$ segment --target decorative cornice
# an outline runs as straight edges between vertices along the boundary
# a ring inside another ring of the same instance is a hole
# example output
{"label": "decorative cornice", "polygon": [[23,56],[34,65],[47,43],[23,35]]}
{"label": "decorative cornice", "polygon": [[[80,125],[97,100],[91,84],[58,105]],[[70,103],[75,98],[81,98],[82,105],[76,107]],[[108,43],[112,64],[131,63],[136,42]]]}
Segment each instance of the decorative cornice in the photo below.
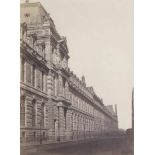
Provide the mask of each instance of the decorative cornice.
{"label": "decorative cornice", "polygon": [[21,82],[20,85],[22,89],[26,89],[25,90],[38,95],[47,99],[48,97],[49,96],[45,93],[31,86]]}
{"label": "decorative cornice", "polygon": [[22,41],[20,46],[21,50],[20,49],[21,54],[22,54],[26,55],[34,61],[39,65],[41,66],[39,67],[42,67],[48,71],[49,69],[47,66],[47,61],[32,48],[26,43],[27,42]]}

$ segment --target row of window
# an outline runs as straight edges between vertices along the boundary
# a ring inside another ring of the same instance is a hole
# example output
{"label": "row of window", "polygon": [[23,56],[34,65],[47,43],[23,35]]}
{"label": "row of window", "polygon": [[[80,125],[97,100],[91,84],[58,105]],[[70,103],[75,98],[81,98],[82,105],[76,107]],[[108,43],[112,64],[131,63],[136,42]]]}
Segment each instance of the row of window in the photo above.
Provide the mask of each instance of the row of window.
{"label": "row of window", "polygon": [[93,115],[94,111],[94,110],[93,106],[92,106],[85,101],[74,94],[72,92],[71,97],[71,98],[73,106],[74,106],[79,109],[89,113]]}
{"label": "row of window", "polygon": [[87,131],[102,130],[106,127],[104,125],[104,121],[103,119],[99,119],[94,121],[90,119],[85,118],[81,116],[75,115],[73,115],[73,130],[78,130]]}
{"label": "row of window", "polygon": [[[37,105],[36,100],[32,100],[31,105],[30,116],[31,114],[31,125],[29,126],[33,127],[36,127],[37,121],[36,123],[37,119]],[[20,116],[21,126],[25,126],[26,122],[26,105],[25,98],[23,97],[21,97],[20,104]],[[42,103],[40,109],[40,121],[39,123],[42,128],[44,127],[45,123],[45,105],[46,104]]]}
{"label": "row of window", "polygon": [[87,119],[83,117],[79,117],[75,115],[73,115],[73,130],[78,130],[89,131],[93,131],[94,129],[94,121]]}
{"label": "row of window", "polygon": [[[32,134],[33,138],[37,138],[35,137],[39,136],[39,138],[42,137],[44,139],[46,136],[45,132],[37,134],[37,132],[33,132]],[[24,131],[22,132],[21,133],[21,138],[26,138],[26,132]]]}
{"label": "row of window", "polygon": [[77,96],[73,93],[71,93],[71,99],[73,106],[90,114],[95,116],[96,117],[103,119],[104,119],[104,114],[101,112],[97,110],[92,106],[82,99]]}
{"label": "row of window", "polygon": [[45,92],[47,92],[47,79],[46,81],[47,76],[44,72],[40,70],[34,65],[32,65],[24,60],[25,59],[21,59],[21,81],[26,83],[32,86]]}
{"label": "row of window", "polygon": [[94,110],[94,116],[100,118],[104,119],[105,115],[105,114],[95,109]]}

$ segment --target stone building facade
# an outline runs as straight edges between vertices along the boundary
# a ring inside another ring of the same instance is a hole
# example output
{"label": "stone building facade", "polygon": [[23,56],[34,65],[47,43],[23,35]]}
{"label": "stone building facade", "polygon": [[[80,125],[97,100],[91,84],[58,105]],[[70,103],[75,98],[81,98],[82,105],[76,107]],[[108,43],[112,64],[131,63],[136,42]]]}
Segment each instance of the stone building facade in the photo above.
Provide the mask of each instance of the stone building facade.
{"label": "stone building facade", "polygon": [[117,110],[113,111],[113,107],[104,105],[102,99],[97,96],[92,87],[86,86],[85,78],[84,76],[80,79],[72,72],[68,66],[69,54],[67,46],[67,41],[65,37],[59,35],[52,19],[40,3],[31,3],[27,2],[22,4],[21,5],[21,14],[20,12],[21,20],[20,52],[21,72],[21,80],[20,85],[21,91],[20,98],[20,102],[21,140],[21,144],[29,143],[27,144],[43,143],[49,143],[53,141],[65,141],[85,139],[94,138],[103,135],[107,132],[116,130],[118,129]]}

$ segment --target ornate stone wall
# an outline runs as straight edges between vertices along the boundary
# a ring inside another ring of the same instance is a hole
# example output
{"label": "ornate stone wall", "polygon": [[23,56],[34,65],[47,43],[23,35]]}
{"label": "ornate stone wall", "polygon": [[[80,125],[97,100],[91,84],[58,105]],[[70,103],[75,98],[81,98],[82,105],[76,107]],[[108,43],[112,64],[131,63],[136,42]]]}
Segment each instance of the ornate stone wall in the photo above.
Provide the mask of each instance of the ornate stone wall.
{"label": "ornate stone wall", "polygon": [[[49,143],[53,141],[64,141],[77,140],[100,137],[107,131],[117,130],[118,125],[116,113],[108,110],[108,109],[103,103],[102,99],[97,96],[93,88],[86,85],[84,76],[80,79],[72,72],[70,70],[68,66],[68,61],[69,57],[66,38],[59,35],[52,20],[40,3],[29,3],[21,5],[21,17],[25,17],[21,22],[21,51],[20,55],[21,59],[21,143]],[[34,6],[36,11],[33,13]],[[27,18],[23,15],[28,14]]]}

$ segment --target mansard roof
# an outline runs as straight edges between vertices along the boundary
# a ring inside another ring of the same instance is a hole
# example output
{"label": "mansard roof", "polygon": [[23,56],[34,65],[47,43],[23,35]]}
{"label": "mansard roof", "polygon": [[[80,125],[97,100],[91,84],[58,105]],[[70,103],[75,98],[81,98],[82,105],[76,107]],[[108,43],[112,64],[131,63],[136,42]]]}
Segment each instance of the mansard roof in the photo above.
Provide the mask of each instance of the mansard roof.
{"label": "mansard roof", "polygon": [[55,32],[56,33],[60,36],[57,31],[53,20],[50,16],[48,12],[44,9],[43,5],[39,2],[36,2],[32,3],[21,3],[20,5],[21,11],[20,9],[21,23],[25,22],[25,21],[27,17],[28,18],[30,19],[26,21],[27,24],[42,24],[46,21],[49,21],[51,26]]}
{"label": "mansard roof", "polygon": [[[45,24],[45,23],[49,23],[50,24],[50,28],[52,33],[52,37],[53,35],[55,39],[58,43],[60,40],[60,47],[61,45],[64,52],[64,50],[68,53],[67,41],[66,37],[62,36],[60,36],[56,29],[56,27],[53,20],[50,16],[48,12],[44,9],[43,5],[39,2],[34,2],[36,3],[23,3],[19,4],[21,5],[20,17],[21,15],[21,23],[27,23],[29,25],[41,25],[41,26]],[[68,57],[69,59],[69,56]]]}

